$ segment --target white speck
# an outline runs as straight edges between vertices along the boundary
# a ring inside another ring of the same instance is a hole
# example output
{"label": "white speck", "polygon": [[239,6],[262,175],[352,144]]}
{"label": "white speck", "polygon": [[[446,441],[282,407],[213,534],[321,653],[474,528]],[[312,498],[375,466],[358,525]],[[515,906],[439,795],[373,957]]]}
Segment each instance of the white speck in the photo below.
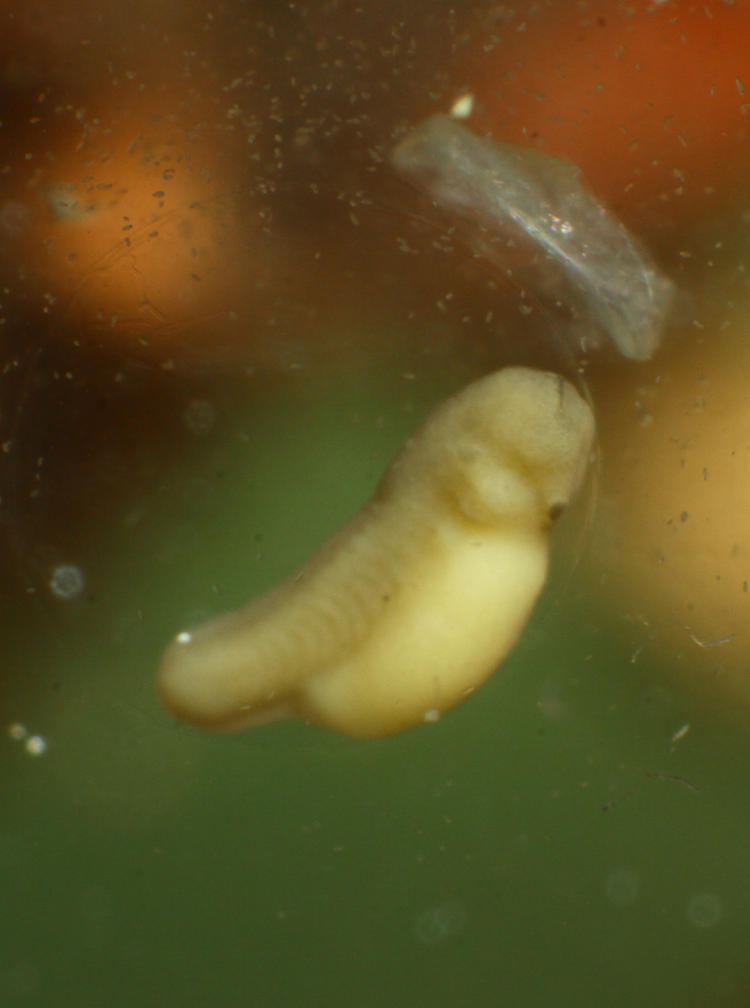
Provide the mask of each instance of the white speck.
{"label": "white speck", "polygon": [[686,912],[689,922],[699,928],[710,928],[716,925],[723,918],[723,909],[720,897],[715,892],[700,892],[692,895],[687,901]]}
{"label": "white speck", "polygon": [[178,633],[176,637],[176,642],[180,644],[189,644],[192,640],[192,634],[188,631],[183,631]]}
{"label": "white speck", "polygon": [[454,118],[459,119],[464,119],[469,117],[472,113],[475,99],[473,93],[468,92],[461,95],[456,99],[451,107],[449,114]]}
{"label": "white speck", "polygon": [[28,754],[34,756],[41,756],[47,751],[47,742],[42,736],[34,735],[28,738],[25,743],[25,749]]}
{"label": "white speck", "polygon": [[685,737],[688,733],[691,726],[689,722],[687,722],[675,731],[671,737],[671,742],[675,742],[679,741]]}
{"label": "white speck", "polygon": [[27,737],[28,731],[25,725],[17,722],[10,724],[7,729],[9,738],[16,741],[22,741]]}
{"label": "white speck", "polygon": [[66,600],[71,600],[79,597],[85,586],[85,578],[83,572],[73,564],[63,564],[53,569],[48,584],[53,594],[59,598]]}
{"label": "white speck", "polygon": [[441,715],[439,710],[435,708],[425,710],[423,717],[424,723],[434,723],[439,721]]}
{"label": "white speck", "polygon": [[702,648],[708,648],[720,646],[730,643],[734,640],[735,636],[733,633],[718,639],[712,640],[701,640],[693,634],[689,632],[688,635],[693,642],[698,646]]}

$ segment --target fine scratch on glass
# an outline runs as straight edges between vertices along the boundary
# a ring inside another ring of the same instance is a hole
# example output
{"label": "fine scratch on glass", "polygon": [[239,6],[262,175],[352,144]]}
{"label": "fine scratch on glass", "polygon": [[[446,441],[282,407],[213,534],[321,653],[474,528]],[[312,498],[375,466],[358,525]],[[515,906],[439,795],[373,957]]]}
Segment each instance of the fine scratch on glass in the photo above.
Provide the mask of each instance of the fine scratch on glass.
{"label": "fine scratch on glass", "polygon": [[659,343],[664,323],[674,296],[674,285],[659,271],[622,224],[581,186],[578,167],[569,162],[523,147],[477,136],[450,116],[436,115],[422,122],[397,145],[391,156],[394,167],[440,206],[455,212],[479,226],[475,238],[475,250],[492,259],[496,254],[485,239],[507,235],[510,245],[525,235],[534,250],[543,252],[547,264],[556,263],[566,282],[563,296],[580,298],[592,319],[601,326],[624,356],[636,360],[649,360]]}

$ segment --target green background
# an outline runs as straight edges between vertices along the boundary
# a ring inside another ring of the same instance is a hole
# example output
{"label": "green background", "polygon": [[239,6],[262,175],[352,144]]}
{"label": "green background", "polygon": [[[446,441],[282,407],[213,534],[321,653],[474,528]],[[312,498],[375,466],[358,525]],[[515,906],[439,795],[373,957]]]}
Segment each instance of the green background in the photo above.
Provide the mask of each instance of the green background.
{"label": "green background", "polygon": [[[568,546],[578,538],[580,513],[558,531],[551,581],[519,646],[487,686],[441,722],[378,741],[354,741],[290,721],[235,736],[213,737],[174,722],[158,704],[152,684],[160,650],[188,612],[200,616],[241,602],[285,573],[365,499],[386,461],[441,388],[439,383],[391,378],[299,394],[291,407],[286,382],[244,411],[228,391],[216,426],[167,472],[152,499],[112,520],[110,549],[87,561],[88,589],[80,599],[51,607],[39,601],[37,618],[16,624],[11,659],[27,673],[4,716],[47,738],[47,752],[35,758],[8,736],[1,743],[6,781],[0,863],[5,878],[1,983],[4,1004],[125,1005],[478,1006],[485,1005],[743,1003],[750,898],[745,879],[750,832],[744,773],[750,748],[746,722],[681,689],[640,630],[618,624],[615,608],[585,585]],[[689,721],[684,739],[670,740]]]}

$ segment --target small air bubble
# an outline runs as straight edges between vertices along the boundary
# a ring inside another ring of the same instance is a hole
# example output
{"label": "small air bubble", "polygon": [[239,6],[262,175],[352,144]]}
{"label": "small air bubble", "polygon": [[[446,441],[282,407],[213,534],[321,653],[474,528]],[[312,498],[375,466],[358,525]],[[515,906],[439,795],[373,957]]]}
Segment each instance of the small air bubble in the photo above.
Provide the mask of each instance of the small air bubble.
{"label": "small air bubble", "polygon": [[16,722],[10,724],[7,729],[9,738],[14,741],[22,741],[27,737],[28,733],[26,726],[21,723]]}
{"label": "small air bubble", "polygon": [[48,583],[51,591],[56,597],[66,600],[71,600],[80,596],[85,586],[85,577],[80,568],[70,564],[63,564],[53,570]]}
{"label": "small air bubble", "polygon": [[33,735],[26,740],[24,748],[29,755],[34,756],[41,756],[47,751],[47,743],[43,736],[37,735]]}
{"label": "small air bubble", "polygon": [[189,644],[192,640],[192,634],[188,631],[183,631],[178,633],[176,637],[176,642],[180,644]]}

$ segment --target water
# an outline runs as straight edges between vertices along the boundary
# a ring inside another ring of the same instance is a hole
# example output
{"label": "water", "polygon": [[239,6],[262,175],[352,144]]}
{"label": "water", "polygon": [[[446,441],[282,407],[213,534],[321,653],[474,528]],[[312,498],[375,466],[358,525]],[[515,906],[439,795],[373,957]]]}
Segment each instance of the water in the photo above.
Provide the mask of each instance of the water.
{"label": "water", "polygon": [[[8,784],[0,840],[4,899],[0,991],[7,1005],[392,1005],[482,1008],[486,1005],[746,1003],[748,989],[745,765],[748,759],[746,402],[748,290],[745,272],[744,134],[716,107],[718,157],[689,129],[660,174],[646,141],[671,134],[662,114],[679,91],[668,28],[676,16],[683,46],[713,45],[705,7],[720,27],[743,11],[710,3],[683,16],[672,3],[641,15],[598,68],[597,80],[638,62],[650,104],[614,122],[643,122],[641,151],[628,153],[629,189],[608,179],[605,142],[561,152],[583,169],[584,183],[691,298],[689,318],[671,321],[647,363],[569,337],[590,332],[568,304],[555,305],[515,260],[501,266],[477,249],[474,223],[416,193],[388,164],[393,147],[417,125],[474,88],[473,132],[498,104],[497,139],[519,143],[508,123],[521,107],[531,146],[561,130],[555,99],[571,99],[579,73],[625,13],[558,6],[341,6],[144,4],[138,0],[124,8],[31,6],[4,18],[0,45],[6,148],[0,183],[3,360],[0,372],[3,718],[0,746]],[[550,580],[525,634],[498,673],[449,715],[389,739],[361,742],[293,721],[219,737],[176,723],[160,705],[153,685],[160,654],[174,632],[239,605],[282,579],[359,508],[402,443],[435,405],[460,386],[507,363],[562,372],[589,398],[598,419],[598,454],[580,504],[555,525]],[[51,186],[114,185],[118,196],[78,220],[53,212]],[[712,67],[716,100],[740,101],[728,43]],[[143,239],[125,246],[127,215]],[[642,120],[651,106],[662,116],[655,132]],[[545,57],[560,36],[583,39]]]}

